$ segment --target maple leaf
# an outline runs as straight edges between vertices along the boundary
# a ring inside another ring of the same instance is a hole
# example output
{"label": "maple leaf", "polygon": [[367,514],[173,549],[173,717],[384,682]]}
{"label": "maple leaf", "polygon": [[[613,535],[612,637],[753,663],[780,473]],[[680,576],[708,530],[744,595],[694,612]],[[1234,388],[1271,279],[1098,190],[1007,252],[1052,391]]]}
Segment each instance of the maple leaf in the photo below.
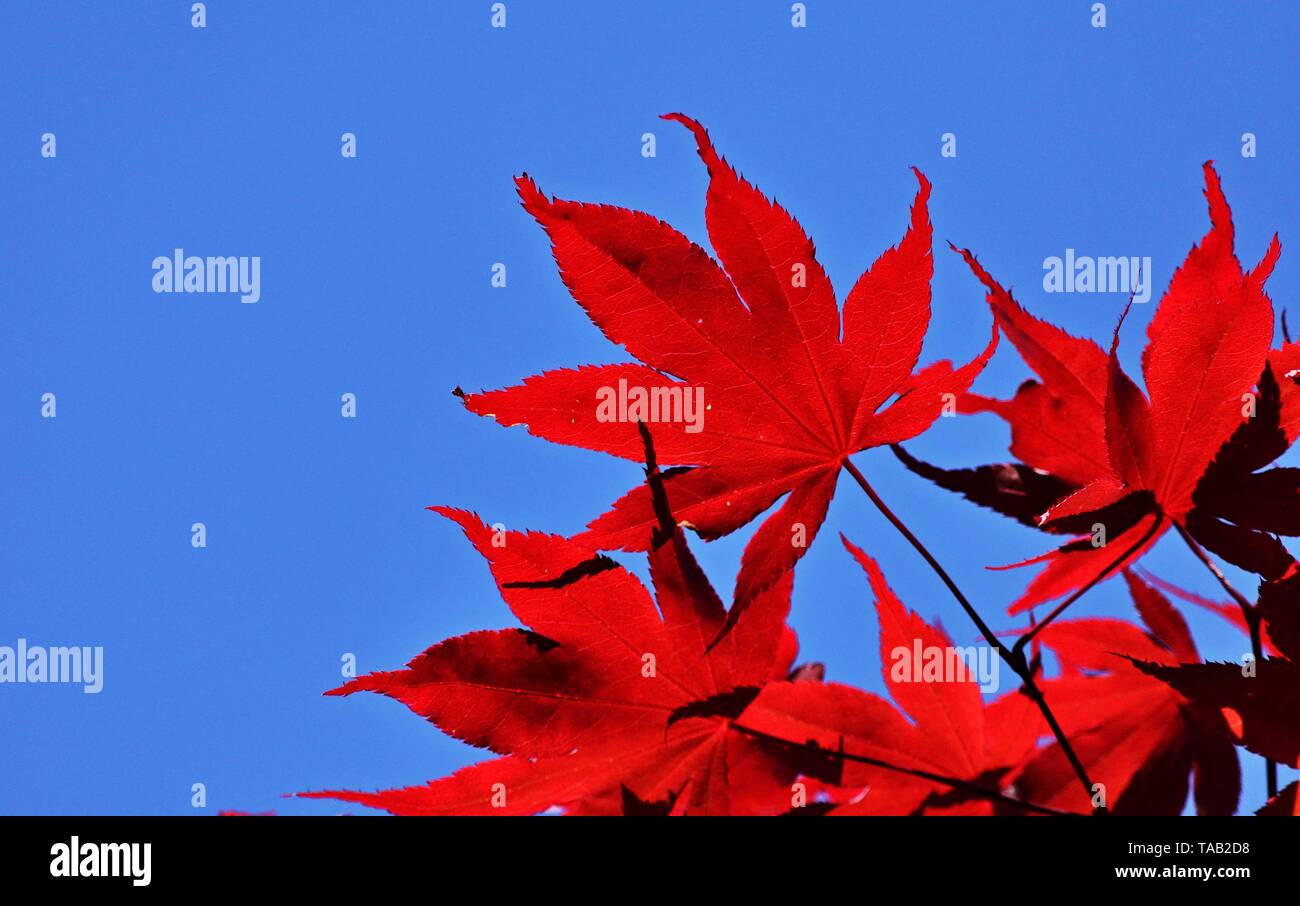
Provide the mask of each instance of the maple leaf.
{"label": "maple leaf", "polygon": [[[1199,814],[1226,815],[1235,813],[1240,793],[1240,769],[1227,722],[1218,710],[1193,701],[1142,672],[1134,661],[1171,668],[1201,660],[1184,618],[1163,594],[1128,570],[1123,573],[1146,632],[1128,621],[1098,618],[1058,621],[1042,629],[1037,638],[1061,660],[1062,676],[1043,683],[1043,692],[1092,779],[1103,785],[1108,810],[1121,815],[1179,815],[1185,806],[1191,773],[1194,798]],[[1086,813],[1093,809],[1061,749],[1054,743],[1033,756],[1011,779],[1020,794],[1040,804]]]}
{"label": "maple leaf", "polygon": [[1300,724],[1295,715],[1295,704],[1300,694],[1300,569],[1293,568],[1283,578],[1262,582],[1256,609],[1264,632],[1276,654],[1248,664],[1196,663],[1176,666],[1134,656],[1136,668],[1163,682],[1200,707],[1220,712],[1231,730],[1234,741],[1250,751],[1289,766],[1300,767]]}
{"label": "maple leaf", "polygon": [[885,683],[896,705],[872,693],[836,683],[770,683],[741,714],[738,724],[746,730],[809,745],[845,756],[838,788],[829,792],[837,801],[829,814],[993,814],[997,809],[1023,815],[1015,806],[996,805],[987,795],[854,760],[871,758],[906,770],[951,778],[997,792],[1002,789],[1001,778],[1033,751],[1046,726],[1032,701],[1016,689],[985,707],[971,666],[929,677],[904,668],[915,661],[913,652],[939,652],[945,659],[955,650],[947,634],[906,609],[889,587],[877,562],[841,536],[846,548],[866,572],[873,593],[880,627],[880,649]]}
{"label": "maple leaf", "polygon": [[1193,494],[1194,507],[1185,521],[1194,538],[1235,565],[1269,579],[1279,579],[1291,569],[1294,560],[1275,535],[1300,535],[1300,470],[1292,467],[1264,468],[1289,449],[1294,438],[1283,423],[1286,404],[1281,384],[1295,386],[1292,380],[1279,381],[1272,355],[1257,385],[1254,415],[1242,423],[1207,468]]}
{"label": "maple leaf", "polygon": [[[1276,370],[1300,367],[1300,352],[1291,345],[1270,352],[1274,313],[1263,287],[1281,251],[1276,234],[1260,264],[1246,273],[1235,258],[1232,216],[1212,164],[1203,167],[1212,226],[1173,276],[1150,324],[1141,363],[1149,398],[1118,364],[1118,327],[1109,352],[1030,314],[965,249],[961,252],[984,285],[998,325],[1039,379],[1025,382],[1009,401],[964,394],[959,407],[964,413],[993,412],[1011,424],[1011,451],[1021,462],[961,470],[942,470],[896,450],[909,468],[945,487],[1030,525],[1075,535],[1101,523],[1109,536],[1103,546],[1084,538],[1021,564],[1048,563],[1011,608],[1013,614],[1087,586],[1115,563],[1115,552],[1133,548],[1130,561],[1149,549],[1172,522],[1186,529],[1198,542],[1236,564],[1274,579],[1287,569],[1292,559],[1271,533],[1300,534],[1300,469],[1259,470],[1285,451],[1300,430],[1300,403],[1288,385],[1284,402]],[[1257,396],[1258,411],[1243,405]]]}
{"label": "maple leaf", "polygon": [[802,752],[735,732],[731,722],[768,683],[797,676],[800,684],[816,685],[819,669],[791,670],[798,643],[786,624],[793,575],[789,572],[759,595],[727,636],[708,649],[726,620],[726,611],[695,560],[667,508],[658,471],[648,469],[660,518],[648,556],[655,597],[625,568],[578,541],[541,533],[497,531],[469,512],[442,507],[430,508],[457,523],[490,567],[505,602],[527,628],[474,632],[435,644],[401,670],[358,677],[327,695],[374,691],[396,699],[458,739],[503,755],[422,786],[376,792],[330,791],[299,795],[351,801],[401,814],[533,814],[557,807],[570,814],[776,814],[788,808]]}
{"label": "maple leaf", "polygon": [[[705,209],[707,230],[718,261],[680,233],[649,214],[546,197],[527,174],[516,179],[524,207],[545,229],[567,289],[599,328],[640,362],[550,371],[527,379],[519,387],[462,395],[467,409],[549,440],[639,461],[642,454],[635,421],[657,422],[656,442],[661,459],[678,467],[664,473],[668,495],[677,520],[708,541],[737,530],[784,498],[782,505],[759,528],[745,548],[735,588],[732,621],[800,558],[824,520],[841,469],[853,453],[917,436],[937,418],[945,404],[967,389],[996,348],[997,332],[980,355],[960,369],[942,361],[914,373],[929,322],[932,232],[927,206],[931,185],[921,173],[907,233],[859,278],[839,311],[833,288],[799,222],[737,173],[718,155],[701,125],[679,113],[666,115],[691,130],[710,177]],[[656,519],[646,487],[638,486],[591,523],[580,540],[601,550],[644,550]]]}
{"label": "maple leaf", "polygon": [[[1136,571],[1143,581],[1155,587],[1166,594],[1195,605],[1224,619],[1248,637],[1250,633],[1250,628],[1240,605],[1235,602],[1217,601],[1191,592],[1161,578],[1145,570],[1137,569]],[[1264,644],[1272,650],[1270,643],[1265,637]]]}
{"label": "maple leaf", "polygon": [[1282,401],[1281,427],[1290,441],[1294,441],[1300,434],[1300,342],[1293,343],[1288,335],[1284,332],[1284,342],[1281,347],[1270,351],[1269,362],[1279,382]]}

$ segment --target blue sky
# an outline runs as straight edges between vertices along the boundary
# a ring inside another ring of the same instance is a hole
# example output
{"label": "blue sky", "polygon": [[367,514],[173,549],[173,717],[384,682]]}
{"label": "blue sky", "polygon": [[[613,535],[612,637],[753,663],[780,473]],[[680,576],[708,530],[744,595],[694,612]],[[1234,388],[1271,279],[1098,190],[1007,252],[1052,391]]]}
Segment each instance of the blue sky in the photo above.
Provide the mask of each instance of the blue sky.
{"label": "blue sky", "polygon": [[[807,28],[791,28],[789,2],[553,3],[507,0],[508,28],[491,29],[488,1],[437,3],[209,2],[206,29],[191,28],[188,3],[74,4],[0,7],[0,77],[7,90],[0,153],[5,211],[0,223],[0,413],[5,477],[0,505],[0,643],[104,646],[106,688],[96,696],[65,685],[0,686],[0,813],[208,813],[220,807],[328,814],[331,803],[279,800],[291,790],[401,786],[437,777],[483,756],[377,695],[324,700],[349,652],[363,671],[395,668],[434,641],[472,629],[514,625],[477,554],[427,504],[463,505],[510,526],[572,533],[639,478],[635,465],[542,441],[463,412],[449,389],[503,386],[545,368],[626,359],[586,319],[557,278],[542,231],[518,208],[510,177],[527,169],[547,192],[652,211],[702,243],[705,172],[685,131],[656,118],[676,109],[701,119],[732,163],[801,218],[840,294],[903,231],[918,165],[932,178],[935,237],[967,245],[1033,310],[1085,336],[1108,337],[1124,297],[1042,293],[1042,260],[1062,253],[1151,256],[1157,292],[1207,225],[1199,164],[1215,157],[1236,219],[1240,257],[1253,264],[1276,229],[1285,249],[1269,288],[1279,308],[1296,299],[1300,130],[1294,100],[1300,20],[1295,3],[1107,3],[1107,28],[1091,28],[1089,2],[858,3],[809,0]],[[880,689],[875,623],[864,578],[833,538],[841,530],[879,559],[903,601],[969,642],[976,636],[938,582],[850,483],[842,482],[824,533],[798,568],[794,617],[806,659],[826,662],[831,677]],[[1046,538],[922,483],[878,450],[856,461],[996,623],[1030,575],[982,569],[1046,550]],[[150,261],[179,247],[198,255],[261,256],[261,302],[243,306],[234,295],[155,295]],[[972,356],[987,336],[988,311],[959,258],[936,249],[935,316],[923,359]],[[1006,428],[983,416],[943,421],[910,448],[946,466],[1006,459]],[[1217,588],[1170,538],[1146,561],[1158,574],[1210,595]],[[729,591],[748,532],[696,550],[719,588]],[[1243,641],[1199,611],[1188,616],[1206,657],[1237,659]],[[976,387],[1005,396],[1028,372],[1005,346]],[[1081,602],[1077,614],[1128,613],[1124,590],[1111,582]],[[1122,348],[1134,371],[1150,306],[1135,311]],[[1262,803],[1263,769],[1247,755],[1244,807]],[[339,417],[344,392],[357,394],[358,418]],[[191,784],[206,784],[208,809],[191,808]],[[1258,157],[1241,157],[1241,133],[1257,134]],[[494,261],[508,265],[507,288],[489,285]],[[339,155],[341,133],[357,135],[357,158]],[[207,548],[191,548],[191,523],[207,525]],[[57,394],[57,419],[40,417],[43,393]],[[944,132],[956,134],[957,158],[939,156]],[[657,157],[641,157],[644,132],[657,134]],[[45,132],[56,134],[57,158],[40,156]]]}

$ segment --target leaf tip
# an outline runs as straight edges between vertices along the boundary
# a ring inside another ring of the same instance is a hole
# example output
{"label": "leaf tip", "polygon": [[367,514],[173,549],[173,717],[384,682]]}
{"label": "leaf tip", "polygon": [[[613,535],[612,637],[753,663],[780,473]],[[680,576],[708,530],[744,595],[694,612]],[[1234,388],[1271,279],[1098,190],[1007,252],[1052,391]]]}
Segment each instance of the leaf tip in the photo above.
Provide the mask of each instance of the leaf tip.
{"label": "leaf tip", "polygon": [[932,185],[921,169],[914,165],[910,167],[918,182],[920,194],[928,198]]}
{"label": "leaf tip", "polygon": [[518,194],[525,209],[536,218],[542,209],[548,207],[550,203],[535,181],[527,172],[523,172],[514,178]]}
{"label": "leaf tip", "polygon": [[662,119],[677,122],[690,130],[696,141],[698,154],[712,173],[714,169],[722,167],[722,162],[714,147],[704,126],[696,120],[679,112],[660,115]]}

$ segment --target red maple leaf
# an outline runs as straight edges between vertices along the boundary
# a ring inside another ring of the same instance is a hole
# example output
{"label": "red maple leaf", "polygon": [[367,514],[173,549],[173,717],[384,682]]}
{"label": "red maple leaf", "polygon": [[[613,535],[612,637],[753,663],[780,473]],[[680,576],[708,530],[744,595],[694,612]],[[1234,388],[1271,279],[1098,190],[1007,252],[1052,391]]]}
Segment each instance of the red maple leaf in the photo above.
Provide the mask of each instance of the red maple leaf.
{"label": "red maple leaf", "polygon": [[1204,168],[1212,227],[1174,275],[1147,330],[1148,342],[1141,361],[1149,398],[1121,368],[1117,358],[1118,327],[1109,352],[1029,314],[968,252],[962,253],[985,286],[997,323],[1039,379],[1025,382],[1010,401],[964,395],[961,410],[995,412],[1012,426],[1011,452],[1022,462],[962,470],[940,470],[900,452],[905,464],[922,475],[977,502],[1047,530],[1076,534],[1101,523],[1110,535],[1102,545],[1086,537],[1026,563],[1049,563],[1012,607],[1014,613],[1086,586],[1114,564],[1117,550],[1140,556],[1173,521],[1227,560],[1273,578],[1285,571],[1291,558],[1270,533],[1300,534],[1300,469],[1275,469],[1255,474],[1287,449],[1300,429],[1300,403],[1288,374],[1300,364],[1300,351],[1292,345],[1270,352],[1274,313],[1263,287],[1281,251],[1276,235],[1257,267],[1244,273],[1234,254],[1231,214],[1212,164]]}
{"label": "red maple leaf", "polygon": [[1250,629],[1240,606],[1234,602],[1217,601],[1184,589],[1145,570],[1139,569],[1137,571],[1143,581],[1155,587],[1166,594],[1197,606],[1222,618],[1249,636]]}
{"label": "red maple leaf", "polygon": [[[1054,622],[1037,635],[1042,644],[1053,650],[1062,664],[1062,676],[1042,684],[1044,694],[1093,781],[1102,785],[1106,807],[1118,815],[1180,815],[1187,800],[1189,772],[1194,775],[1194,798],[1199,814],[1233,815],[1240,795],[1240,769],[1228,726],[1219,711],[1188,699],[1138,670],[1133,660],[1180,670],[1176,665],[1201,660],[1184,619],[1161,592],[1128,571],[1124,572],[1136,609],[1148,632],[1124,620],[1094,618]],[[1018,793],[1039,804],[1086,813],[1093,809],[1061,749],[1054,743],[1034,756],[1013,778]]]}
{"label": "red maple leaf", "polygon": [[[942,629],[928,624],[899,601],[874,560],[844,538],[844,544],[868,575],[880,624],[880,647],[885,683],[895,704],[857,688],[834,683],[770,683],[738,719],[744,729],[787,740],[804,742],[845,756],[840,786],[830,793],[837,803],[831,814],[994,814],[994,809],[1021,815],[1024,809],[971,789],[977,786],[1000,794],[1006,773],[1031,753],[1046,727],[1031,699],[1015,689],[985,707],[974,666],[966,659],[957,667],[954,644]],[[917,774],[937,775],[970,784],[959,788]],[[868,758],[916,773],[910,775],[861,761]]]}
{"label": "red maple leaf", "polygon": [[1292,767],[1300,767],[1300,721],[1296,717],[1296,703],[1300,696],[1300,571],[1294,568],[1279,580],[1262,582],[1256,610],[1262,628],[1276,655],[1242,663],[1185,663],[1177,666],[1134,655],[1137,668],[1163,682],[1200,707],[1222,713],[1236,743],[1262,756]]}
{"label": "red maple leaf", "polygon": [[[853,453],[919,435],[973,381],[996,347],[996,331],[982,355],[960,369],[942,361],[914,373],[930,317],[931,229],[926,206],[931,186],[921,173],[908,231],[854,284],[841,311],[810,240],[794,218],[734,171],[715,151],[703,127],[679,113],[667,115],[692,130],[710,177],[705,209],[707,230],[718,261],[677,231],[646,213],[545,197],[528,175],[516,179],[525,209],[546,229],[565,285],[599,328],[640,362],[549,371],[508,389],[464,395],[468,409],[550,440],[639,461],[643,450],[634,423],[655,421],[659,458],[678,467],[665,473],[673,514],[706,541],[742,527],[785,496],[783,505],[763,523],[745,548],[731,612],[732,621],[801,557],[823,522],[840,470]],[[581,540],[599,549],[644,550],[656,519],[647,489],[640,485],[593,522]]]}
{"label": "red maple leaf", "polygon": [[475,632],[436,644],[398,671],[369,674],[326,694],[376,691],[402,702],[452,736],[503,755],[423,786],[375,792],[329,791],[299,795],[351,801],[401,814],[533,814],[556,807],[570,814],[773,814],[789,809],[801,753],[736,732],[731,722],[767,683],[795,676],[811,685],[820,671],[805,669],[790,673],[798,643],[785,624],[793,579],[790,571],[760,595],[727,636],[706,652],[726,620],[726,611],[693,557],[682,534],[660,502],[661,522],[649,555],[655,597],[626,569],[582,543],[554,535],[496,530],[471,513],[447,508],[432,508],[460,525],[475,548],[487,559],[504,601],[527,628]]}

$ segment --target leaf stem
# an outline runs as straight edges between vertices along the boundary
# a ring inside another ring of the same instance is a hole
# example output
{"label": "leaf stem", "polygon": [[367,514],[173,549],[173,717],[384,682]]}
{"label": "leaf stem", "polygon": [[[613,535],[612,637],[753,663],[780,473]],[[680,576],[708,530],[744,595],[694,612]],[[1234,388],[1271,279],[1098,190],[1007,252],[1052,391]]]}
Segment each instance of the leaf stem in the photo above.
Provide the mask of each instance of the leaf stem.
{"label": "leaf stem", "polygon": [[1212,574],[1223,588],[1240,606],[1248,622],[1252,622],[1255,618],[1253,614],[1254,606],[1248,599],[1231,584],[1222,570],[1210,558],[1201,546],[1181,524],[1175,523],[1175,528],[1190,550]]}
{"label": "leaf stem", "polygon": [[1014,646],[1013,651],[1022,652],[1039,632],[1056,619],[1067,609],[1084,595],[1121,566],[1151,540],[1163,524],[1164,518],[1163,512],[1158,514],[1149,530],[1119,557],[1106,566],[1098,575],[1068,597],[1050,612],[1046,617],[1018,639]]}
{"label": "leaf stem", "polygon": [[[1036,682],[1033,669],[1023,653],[1023,644],[1011,649],[1003,644],[938,561],[900,518],[892,511],[850,459],[846,456],[843,461],[844,468],[852,476],[881,513],[917,551],[945,585],[970,618],[987,642],[1022,681],[1026,692],[1042,714],[1083,788],[1088,801],[1092,802],[1095,789],[1086,769],[1054,715]],[[1094,809],[1094,814],[1104,814],[1105,806]]]}
{"label": "leaf stem", "polygon": [[1031,812],[1044,815],[1074,817],[1075,813],[1040,805],[1013,797],[976,783],[919,769],[907,768],[868,756],[826,749],[811,742],[799,743],[732,722],[731,729],[756,739],[808,752],[830,759],[856,762],[942,784]]}
{"label": "leaf stem", "polygon": [[[1175,523],[1176,529],[1188,547],[1197,558],[1215,577],[1221,586],[1239,605],[1248,628],[1253,656],[1257,665],[1263,658],[1261,618],[1257,606],[1253,604],[1231,584],[1222,570],[1209,556],[1183,525]],[[1267,792],[1268,798],[1271,799],[1278,794],[1278,779],[1277,764],[1273,759],[1265,758]]]}
{"label": "leaf stem", "polygon": [[1006,659],[1011,651],[1002,643],[938,561],[900,518],[887,505],[852,461],[845,457],[844,467],[860,486],[871,501],[884,516],[917,551],[946,586],[986,640]]}

